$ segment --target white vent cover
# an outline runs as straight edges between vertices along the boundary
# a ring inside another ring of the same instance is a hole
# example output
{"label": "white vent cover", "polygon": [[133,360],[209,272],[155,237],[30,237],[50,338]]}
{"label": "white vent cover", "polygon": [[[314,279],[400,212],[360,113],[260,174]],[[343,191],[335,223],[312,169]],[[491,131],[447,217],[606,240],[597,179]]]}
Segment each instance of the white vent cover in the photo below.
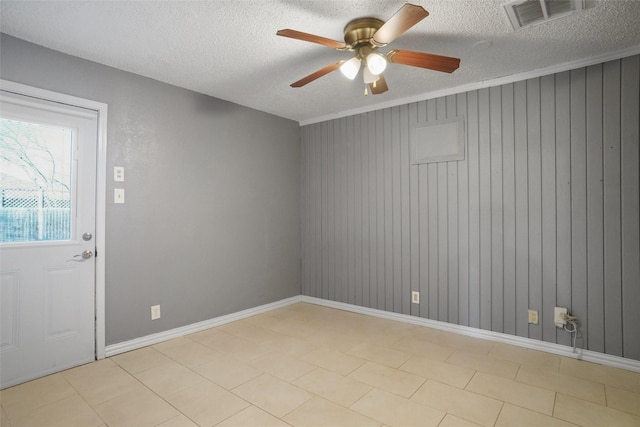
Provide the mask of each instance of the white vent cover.
{"label": "white vent cover", "polygon": [[511,22],[514,29],[516,30],[558,18],[562,17],[583,9],[583,0],[517,0],[505,5],[505,10]]}

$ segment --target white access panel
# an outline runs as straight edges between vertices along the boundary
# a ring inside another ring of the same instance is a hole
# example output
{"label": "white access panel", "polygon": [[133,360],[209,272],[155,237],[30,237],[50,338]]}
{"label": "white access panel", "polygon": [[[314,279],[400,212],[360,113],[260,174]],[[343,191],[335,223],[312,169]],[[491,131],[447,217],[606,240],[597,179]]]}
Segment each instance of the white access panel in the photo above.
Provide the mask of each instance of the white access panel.
{"label": "white access panel", "polygon": [[412,144],[412,164],[420,164],[451,161],[457,161],[464,160],[465,156],[465,143],[464,121],[462,117],[456,117],[458,118],[448,119],[416,124],[412,131],[411,146]]}

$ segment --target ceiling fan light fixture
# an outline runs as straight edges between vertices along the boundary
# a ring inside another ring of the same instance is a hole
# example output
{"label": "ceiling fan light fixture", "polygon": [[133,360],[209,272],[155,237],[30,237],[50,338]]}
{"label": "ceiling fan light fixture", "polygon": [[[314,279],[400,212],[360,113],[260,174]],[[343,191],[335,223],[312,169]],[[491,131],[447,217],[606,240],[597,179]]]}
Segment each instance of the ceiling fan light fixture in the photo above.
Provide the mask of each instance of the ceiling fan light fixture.
{"label": "ceiling fan light fixture", "polygon": [[375,75],[378,75],[385,71],[387,65],[387,61],[385,57],[381,54],[376,52],[371,52],[373,53],[368,54],[366,58],[367,67],[370,72]]}
{"label": "ceiling fan light fixture", "polygon": [[340,66],[340,70],[344,76],[351,80],[355,78],[359,71],[361,63],[361,59],[356,56],[345,62]]}
{"label": "ceiling fan light fixture", "polygon": [[364,67],[363,72],[363,80],[365,84],[371,84],[375,82],[380,79],[380,74],[374,74],[370,71],[369,67]]}
{"label": "ceiling fan light fixture", "polygon": [[[382,94],[388,90],[388,85],[383,75],[388,63],[418,67],[436,71],[450,73],[458,69],[460,62],[459,58],[412,51],[393,49],[385,54],[379,53],[378,49],[386,46],[430,14],[421,6],[406,3],[386,22],[373,17],[365,17],[357,18],[349,22],[344,29],[344,43],[324,37],[291,29],[278,30],[276,35],[313,43],[333,48],[342,52],[354,52],[354,57],[347,60],[342,60],[328,65],[289,85],[296,88],[304,86],[338,69],[349,79],[355,79],[362,67],[365,86],[365,95],[370,91],[373,95]],[[531,1],[561,2],[566,1],[585,1],[583,0],[515,0],[520,2]]]}

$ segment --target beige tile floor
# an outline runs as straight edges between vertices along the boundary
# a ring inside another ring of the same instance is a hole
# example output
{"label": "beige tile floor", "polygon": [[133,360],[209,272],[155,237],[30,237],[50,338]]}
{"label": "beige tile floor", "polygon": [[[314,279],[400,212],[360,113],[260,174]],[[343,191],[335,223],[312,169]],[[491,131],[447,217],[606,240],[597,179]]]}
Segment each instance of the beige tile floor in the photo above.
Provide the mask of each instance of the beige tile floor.
{"label": "beige tile floor", "polygon": [[1,391],[1,426],[6,427],[39,426],[132,426],[218,426],[225,427],[248,426],[418,426],[422,427],[491,426],[640,426],[640,374],[526,349],[304,303],[299,303],[263,314],[48,376]]}

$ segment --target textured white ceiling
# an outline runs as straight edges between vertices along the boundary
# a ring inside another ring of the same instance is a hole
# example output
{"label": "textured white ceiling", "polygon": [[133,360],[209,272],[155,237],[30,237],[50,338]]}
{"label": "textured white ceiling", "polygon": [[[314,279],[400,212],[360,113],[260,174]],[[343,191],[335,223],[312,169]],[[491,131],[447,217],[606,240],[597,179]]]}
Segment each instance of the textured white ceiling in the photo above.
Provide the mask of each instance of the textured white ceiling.
{"label": "textured white ceiling", "polygon": [[[460,67],[453,75],[391,63],[385,74],[390,90],[382,95],[364,97],[361,80],[349,81],[338,72],[334,72],[301,88],[291,88],[289,84],[337,60],[349,58],[350,54],[319,45],[276,36],[277,29],[290,28],[342,41],[343,26],[355,17],[371,16],[387,20],[406,2],[391,0],[296,1],[292,0],[170,1],[17,1],[1,0],[0,5],[0,27],[2,32],[60,51],[294,120],[308,122],[320,117],[392,103],[409,97],[588,58],[640,46],[640,0],[586,0],[586,10],[571,16],[517,31],[513,30],[503,7],[504,0],[414,0],[431,14],[382,51],[394,48],[421,51],[462,58]],[[483,40],[492,42],[489,49],[478,49],[473,46]]]}

